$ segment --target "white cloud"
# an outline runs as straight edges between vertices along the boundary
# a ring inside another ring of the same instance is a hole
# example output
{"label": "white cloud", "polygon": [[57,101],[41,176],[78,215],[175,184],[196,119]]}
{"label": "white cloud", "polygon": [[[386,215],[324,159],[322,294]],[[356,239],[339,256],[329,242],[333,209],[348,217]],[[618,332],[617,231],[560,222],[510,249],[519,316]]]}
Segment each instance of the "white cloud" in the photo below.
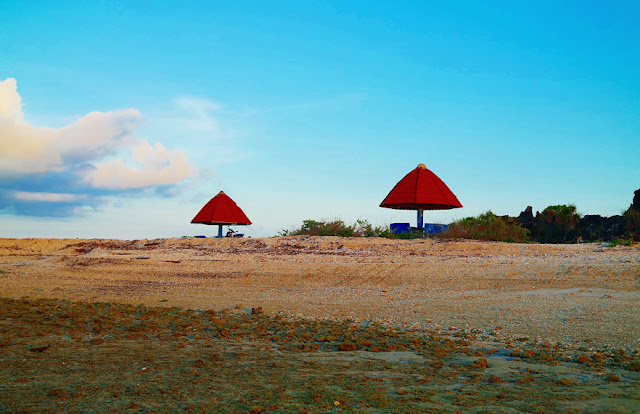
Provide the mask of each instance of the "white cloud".
{"label": "white cloud", "polygon": [[4,81],[0,81],[0,119],[4,119],[13,120],[13,122],[22,122],[23,117],[21,99],[17,91],[17,81],[13,78],[9,78]]}
{"label": "white cloud", "polygon": [[129,167],[121,158],[95,164],[96,168],[84,180],[96,188],[125,190],[172,184],[197,175],[196,169],[189,161],[183,151],[177,150],[167,150],[161,143],[157,143],[152,147],[147,141],[133,148],[131,154],[134,161],[140,168]]}
{"label": "white cloud", "polygon": [[[16,79],[9,78],[0,82],[0,177],[20,177],[28,174],[73,171],[81,176],[82,181],[100,189],[131,189],[174,184],[197,175],[196,168],[187,158],[184,152],[179,150],[168,150],[159,142],[153,146],[136,136],[136,129],[143,116],[137,109],[127,109],[108,112],[92,112],[82,117],[72,124],[61,128],[38,128],[24,122],[21,98],[17,91]],[[204,124],[216,121],[208,119],[207,111],[218,109],[217,105],[205,100],[185,99],[178,103],[188,109]],[[129,149],[132,158],[138,165],[137,169],[127,166],[121,157],[106,161],[106,157],[119,155]],[[24,201],[57,201],[46,198],[55,198],[54,193],[41,193],[49,196],[29,196],[25,193],[19,193]],[[94,169],[85,167],[92,164]]]}
{"label": "white cloud", "polygon": [[138,110],[132,109],[121,110],[110,112],[91,112],[72,124],[61,128],[40,128],[31,126],[23,121],[24,116],[21,105],[21,98],[18,93],[15,79],[11,78],[0,82],[0,176],[59,171],[79,164],[101,159],[105,156],[115,154],[118,150],[131,144],[137,123],[142,117]]}
{"label": "white cloud", "polygon": [[12,195],[14,199],[22,201],[50,202],[77,202],[83,200],[85,197],[76,194],[60,193],[32,192],[14,191]]}

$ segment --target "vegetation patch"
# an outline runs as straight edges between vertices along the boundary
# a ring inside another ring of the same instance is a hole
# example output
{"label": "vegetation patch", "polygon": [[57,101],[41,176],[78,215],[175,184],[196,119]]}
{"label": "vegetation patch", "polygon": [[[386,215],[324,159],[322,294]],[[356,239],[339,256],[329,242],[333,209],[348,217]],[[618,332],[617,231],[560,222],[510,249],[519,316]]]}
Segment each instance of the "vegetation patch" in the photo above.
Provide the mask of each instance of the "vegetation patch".
{"label": "vegetation patch", "polygon": [[338,219],[330,220],[326,220],[318,221],[309,219],[303,221],[303,224],[298,228],[290,230],[281,230],[279,233],[280,236],[295,236],[299,235],[320,236],[358,237],[386,237],[391,235],[390,231],[387,227],[381,226],[374,226],[366,220],[358,220],[352,224],[347,224],[343,221]]}
{"label": "vegetation patch", "polygon": [[563,402],[582,402],[615,412],[640,403],[640,375],[637,371],[638,361],[633,352],[606,350],[591,355],[586,365],[572,349],[546,343],[512,344],[479,348],[471,345],[481,333],[461,330],[422,330],[362,322],[298,319],[239,309],[215,311],[46,300],[0,300],[0,412],[283,412],[287,413],[343,411],[352,412],[442,412],[471,411],[481,406],[488,411],[563,412]]}
{"label": "vegetation patch", "polygon": [[489,211],[478,216],[465,218],[454,222],[450,224],[448,229],[443,235],[444,237],[455,238],[461,238],[493,241],[514,242],[527,242],[530,232],[519,224],[516,219],[505,216],[497,216],[493,212]]}

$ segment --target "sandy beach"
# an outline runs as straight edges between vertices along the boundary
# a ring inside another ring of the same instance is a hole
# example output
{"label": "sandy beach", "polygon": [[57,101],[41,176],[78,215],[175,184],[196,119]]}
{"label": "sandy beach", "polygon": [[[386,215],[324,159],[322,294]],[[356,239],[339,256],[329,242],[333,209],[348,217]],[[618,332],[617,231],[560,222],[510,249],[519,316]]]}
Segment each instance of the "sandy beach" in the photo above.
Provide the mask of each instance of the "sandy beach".
{"label": "sandy beach", "polygon": [[215,239],[181,238],[152,240],[0,239],[0,402],[0,412],[225,412],[242,413],[383,412],[636,413],[640,408],[640,345],[636,327],[640,324],[640,250],[638,246],[505,244],[470,241],[392,240],[378,238],[282,237],[258,239]]}
{"label": "sandy beach", "polygon": [[640,324],[640,249],[639,245],[607,247],[600,243],[562,245],[514,244],[476,241],[394,240],[375,238],[299,237],[280,237],[256,239],[214,239],[180,238],[148,240],[0,239],[0,296],[10,298],[46,298],[219,310],[233,308],[262,308],[267,315],[285,314],[308,318],[367,320],[434,328],[480,329],[498,335],[600,347],[607,346],[639,350],[640,344],[637,328]]}

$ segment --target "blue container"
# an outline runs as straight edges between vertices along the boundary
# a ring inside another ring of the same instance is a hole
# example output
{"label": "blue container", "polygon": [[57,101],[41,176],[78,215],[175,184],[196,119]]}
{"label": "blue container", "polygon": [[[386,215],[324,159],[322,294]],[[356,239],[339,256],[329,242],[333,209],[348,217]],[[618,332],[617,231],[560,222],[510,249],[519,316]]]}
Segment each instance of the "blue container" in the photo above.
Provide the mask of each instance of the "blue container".
{"label": "blue container", "polygon": [[391,223],[390,225],[390,229],[393,234],[410,233],[410,223]]}
{"label": "blue container", "polygon": [[438,234],[442,233],[448,229],[448,225],[441,224],[427,223],[424,226],[425,233],[428,234]]}

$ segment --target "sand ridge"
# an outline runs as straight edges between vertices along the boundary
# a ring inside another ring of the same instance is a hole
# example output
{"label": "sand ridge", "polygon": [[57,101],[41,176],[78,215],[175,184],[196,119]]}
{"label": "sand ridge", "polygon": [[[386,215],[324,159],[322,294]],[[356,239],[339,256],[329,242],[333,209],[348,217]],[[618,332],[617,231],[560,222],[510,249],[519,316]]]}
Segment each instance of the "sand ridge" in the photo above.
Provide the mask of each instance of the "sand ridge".
{"label": "sand ridge", "polygon": [[152,240],[0,239],[0,296],[101,301],[219,310],[236,307],[262,307],[267,314],[289,314],[301,317],[365,320],[430,327],[481,329],[501,335],[513,335],[592,346],[612,346],[640,350],[640,340],[634,330],[640,325],[640,246],[608,248],[599,243],[572,245],[548,245],[424,239],[408,240],[296,236],[253,239],[217,239],[177,238]]}

